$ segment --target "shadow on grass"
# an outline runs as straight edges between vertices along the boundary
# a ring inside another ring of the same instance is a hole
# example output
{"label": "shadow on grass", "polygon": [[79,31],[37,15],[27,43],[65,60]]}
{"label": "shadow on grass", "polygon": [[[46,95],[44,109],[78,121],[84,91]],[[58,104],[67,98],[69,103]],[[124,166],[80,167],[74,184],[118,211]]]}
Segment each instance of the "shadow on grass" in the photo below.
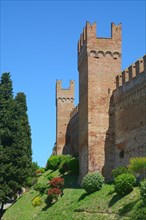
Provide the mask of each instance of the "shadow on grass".
{"label": "shadow on grass", "polygon": [[85,193],[83,194],[82,194],[80,198],[77,200],[80,201],[84,199],[84,198],[90,195],[91,194]]}
{"label": "shadow on grass", "polygon": [[125,205],[124,205],[122,209],[120,209],[118,214],[121,216],[125,215],[126,214],[131,211],[136,204],[139,200],[136,200],[136,201],[129,203]]}
{"label": "shadow on grass", "polygon": [[69,188],[80,189],[81,188],[79,184],[78,183],[78,175],[73,175],[75,174],[66,173],[68,174],[65,174],[61,176],[64,180],[64,185],[63,190],[65,188]]}
{"label": "shadow on grass", "polygon": [[110,207],[111,207],[122,198],[125,196],[120,196],[116,194],[116,195],[113,196],[108,205]]}

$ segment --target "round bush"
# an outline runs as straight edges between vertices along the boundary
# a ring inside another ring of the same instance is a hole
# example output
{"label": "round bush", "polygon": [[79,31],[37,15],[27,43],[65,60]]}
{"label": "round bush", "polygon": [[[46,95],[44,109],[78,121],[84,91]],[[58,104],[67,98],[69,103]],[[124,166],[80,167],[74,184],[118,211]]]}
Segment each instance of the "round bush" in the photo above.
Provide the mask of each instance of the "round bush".
{"label": "round bush", "polygon": [[35,184],[34,188],[35,190],[40,192],[41,194],[44,193],[47,187],[47,185],[46,184],[38,183],[36,184]]}
{"label": "round bush", "polygon": [[46,167],[47,170],[49,170],[49,169],[54,171],[57,170],[60,164],[61,160],[61,156],[57,155],[53,155],[55,156],[52,156],[48,159]]}
{"label": "round bush", "polygon": [[146,203],[146,179],[144,179],[140,184],[140,191],[141,197],[145,205]]}
{"label": "round bush", "polygon": [[130,173],[130,172],[127,167],[122,166],[120,167],[119,167],[115,169],[112,170],[112,176],[115,178],[119,175],[126,173]]}
{"label": "round bush", "polygon": [[88,173],[83,179],[82,182],[82,188],[86,190],[87,193],[92,193],[101,189],[104,182],[104,178],[100,173],[96,172],[92,173]]}
{"label": "round bush", "polygon": [[131,192],[136,183],[136,177],[134,175],[130,174],[126,173],[128,174],[124,174],[118,175],[115,179],[114,184],[116,193],[120,195],[121,196],[123,196]]}

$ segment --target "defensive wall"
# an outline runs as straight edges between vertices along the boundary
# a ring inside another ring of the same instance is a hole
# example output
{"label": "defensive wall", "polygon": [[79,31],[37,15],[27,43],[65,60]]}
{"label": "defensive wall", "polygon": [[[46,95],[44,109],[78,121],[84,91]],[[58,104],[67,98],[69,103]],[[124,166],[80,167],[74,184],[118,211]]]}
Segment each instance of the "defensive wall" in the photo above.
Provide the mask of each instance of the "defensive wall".
{"label": "defensive wall", "polygon": [[56,86],[56,115],[57,119],[56,132],[56,136],[57,154],[71,154],[79,157],[80,171],[79,182],[87,172],[97,171],[102,172],[107,179],[111,180],[111,172],[115,167],[128,165],[130,157],[139,156],[146,156],[146,56],[140,59],[123,71],[121,69],[121,24],[117,25],[111,23],[111,37],[107,38],[96,37],[96,23],[91,24],[87,22],[78,42],[78,60],[79,82],[79,105],[74,107],[74,81],[70,80],[70,86],[67,90],[62,88],[61,81],[57,81]]}

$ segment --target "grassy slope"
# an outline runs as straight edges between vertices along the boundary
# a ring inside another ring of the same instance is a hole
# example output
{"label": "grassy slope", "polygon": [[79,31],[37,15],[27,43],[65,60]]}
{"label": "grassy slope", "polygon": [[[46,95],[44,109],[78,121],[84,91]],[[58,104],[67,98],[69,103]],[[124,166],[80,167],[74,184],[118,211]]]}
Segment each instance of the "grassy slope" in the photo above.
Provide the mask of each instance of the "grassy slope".
{"label": "grassy slope", "polygon": [[[124,220],[130,220],[133,213],[140,202],[139,199],[140,197],[138,188],[135,188],[133,192],[126,196],[122,198],[118,197],[114,192],[114,188],[113,185],[105,185],[101,190],[94,193],[88,196],[85,191],[78,186],[77,181],[77,177],[73,176],[66,175],[64,176],[65,180],[64,194],[57,202],[53,204],[49,207],[43,202],[41,206],[35,207],[32,206],[31,202],[34,197],[38,195],[38,193],[32,189],[28,192],[23,195],[17,202],[6,211],[2,219],[3,220],[47,220],[51,219],[56,220],[73,220],[80,219],[80,220],[84,219],[91,220],[89,219],[100,220],[119,220],[117,219]],[[39,178],[38,181],[44,183],[48,182],[47,177],[49,171]],[[46,195],[42,196],[42,200],[46,199]],[[55,175],[58,175],[57,171]]]}

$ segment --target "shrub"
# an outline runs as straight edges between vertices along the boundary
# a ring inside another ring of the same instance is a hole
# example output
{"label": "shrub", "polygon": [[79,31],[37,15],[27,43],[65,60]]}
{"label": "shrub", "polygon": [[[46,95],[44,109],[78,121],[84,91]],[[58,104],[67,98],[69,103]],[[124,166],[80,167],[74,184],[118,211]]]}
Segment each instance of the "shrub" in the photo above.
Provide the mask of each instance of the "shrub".
{"label": "shrub", "polygon": [[54,171],[57,170],[60,164],[61,160],[61,156],[57,155],[53,155],[55,156],[52,156],[48,159],[46,167],[47,170],[49,170],[49,169]]}
{"label": "shrub", "polygon": [[47,187],[47,185],[40,183],[36,183],[38,184],[35,184],[34,188],[35,190],[40,192],[41,194],[44,193]]}
{"label": "shrub", "polygon": [[136,183],[136,177],[134,175],[130,174],[126,173],[128,174],[122,174],[116,177],[114,183],[116,193],[120,195],[121,196],[123,196],[129,193],[133,190],[133,188]]}
{"label": "shrub", "polygon": [[140,207],[137,209],[136,210],[133,214],[131,219],[134,220],[145,220],[146,218],[146,209],[144,207]]}
{"label": "shrub", "polygon": [[68,164],[72,159],[72,156],[68,155],[62,155],[61,160],[61,162],[59,167],[59,171],[62,175],[63,174],[66,172],[68,172],[69,169]]}
{"label": "shrub", "polygon": [[57,178],[53,178],[49,183],[50,187],[53,188],[61,188],[64,184],[64,179],[59,177],[55,177]]}
{"label": "shrub", "polygon": [[129,170],[135,173],[140,175],[140,180],[144,179],[144,178],[146,174],[146,157],[137,157],[135,158],[131,158],[130,161]]}
{"label": "shrub", "polygon": [[96,191],[101,189],[104,182],[104,178],[100,173],[96,172],[92,173],[88,173],[83,179],[82,184],[82,188],[84,188],[85,189],[87,193],[92,193]]}
{"label": "shrub", "polygon": [[72,158],[68,163],[68,171],[73,174],[77,174],[78,176],[79,172],[79,159],[77,158]]}
{"label": "shrub", "polygon": [[37,178],[35,177],[28,177],[26,181],[26,187],[31,187],[36,184],[37,180]]}
{"label": "shrub", "polygon": [[40,206],[42,203],[41,198],[38,196],[34,198],[32,202],[32,205],[35,206]]}
{"label": "shrub", "polygon": [[140,184],[140,191],[141,197],[145,205],[146,203],[146,179],[144,179]]}
{"label": "shrub", "polygon": [[47,177],[47,179],[51,181],[55,176],[54,174],[49,174]]}
{"label": "shrub", "polygon": [[115,178],[119,175],[126,173],[130,173],[130,172],[127,167],[122,166],[120,167],[119,167],[115,169],[112,170],[112,176]]}
{"label": "shrub", "polygon": [[62,190],[58,188],[52,188],[48,190],[48,199],[46,200],[51,200],[51,202],[54,200],[58,200],[58,198],[61,194],[62,196]]}

